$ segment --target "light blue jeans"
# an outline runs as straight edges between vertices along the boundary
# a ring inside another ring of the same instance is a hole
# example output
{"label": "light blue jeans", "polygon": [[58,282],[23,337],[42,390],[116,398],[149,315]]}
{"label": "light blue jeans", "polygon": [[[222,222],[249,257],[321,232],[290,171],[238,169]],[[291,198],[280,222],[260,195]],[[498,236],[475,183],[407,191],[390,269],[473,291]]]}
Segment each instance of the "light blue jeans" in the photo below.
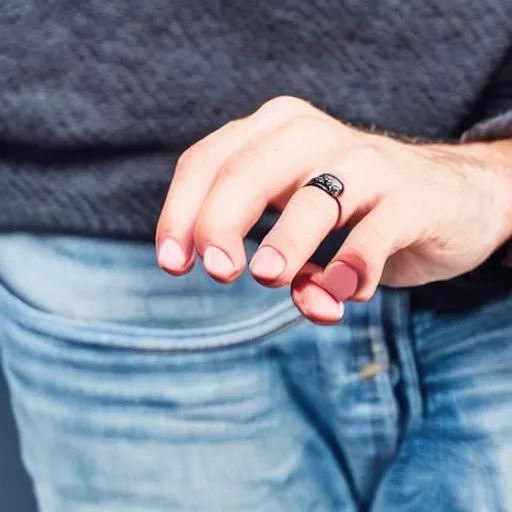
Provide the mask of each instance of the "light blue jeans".
{"label": "light blue jeans", "polygon": [[198,265],[188,277],[172,278],[158,269],[151,244],[18,234],[0,236],[0,330],[4,369],[9,383],[26,466],[32,478],[41,512],[360,512],[512,512],[512,297],[463,315],[411,314],[406,292],[381,290],[369,304],[348,304],[343,323],[322,328],[303,320],[289,299],[287,290],[270,290],[259,286],[247,275],[231,287],[214,283]]}

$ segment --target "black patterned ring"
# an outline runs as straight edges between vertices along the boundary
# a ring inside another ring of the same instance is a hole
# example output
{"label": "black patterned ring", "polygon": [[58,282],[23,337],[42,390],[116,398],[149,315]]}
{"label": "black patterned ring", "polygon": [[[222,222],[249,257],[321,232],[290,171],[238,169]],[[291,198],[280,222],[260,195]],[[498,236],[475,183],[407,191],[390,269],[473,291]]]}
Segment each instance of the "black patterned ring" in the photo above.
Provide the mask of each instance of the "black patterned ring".
{"label": "black patterned ring", "polygon": [[322,190],[328,194],[332,197],[336,199],[342,194],[344,190],[344,186],[342,182],[336,177],[330,174],[322,174],[310,180],[305,186],[314,186]]}

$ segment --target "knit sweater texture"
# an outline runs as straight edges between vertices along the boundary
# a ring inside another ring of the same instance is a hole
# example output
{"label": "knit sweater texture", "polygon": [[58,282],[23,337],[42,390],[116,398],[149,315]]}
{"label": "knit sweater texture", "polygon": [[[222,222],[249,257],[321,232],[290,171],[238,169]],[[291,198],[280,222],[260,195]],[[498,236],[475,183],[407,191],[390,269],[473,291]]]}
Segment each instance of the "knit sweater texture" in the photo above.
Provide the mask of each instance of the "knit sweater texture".
{"label": "knit sweater texture", "polygon": [[409,136],[443,140],[457,138],[474,112],[490,80],[512,41],[512,2],[508,0],[364,0],[260,0],[256,2],[221,0],[86,0],[9,0],[3,3],[0,28],[0,230],[32,230],[151,239],[177,156],[193,143],[231,119],[246,115],[270,98],[284,94],[302,97],[346,122]]}
{"label": "knit sweater texture", "polygon": [[[360,126],[427,140],[455,140],[473,124],[486,118],[486,94],[512,43],[512,2],[508,0],[260,0],[256,2],[227,0],[5,0],[0,18],[0,231],[27,231],[78,234],[151,240],[177,157],[190,145],[228,121],[249,114],[266,101],[281,94],[303,97],[341,120]],[[492,116],[505,114],[510,105],[494,102]]]}

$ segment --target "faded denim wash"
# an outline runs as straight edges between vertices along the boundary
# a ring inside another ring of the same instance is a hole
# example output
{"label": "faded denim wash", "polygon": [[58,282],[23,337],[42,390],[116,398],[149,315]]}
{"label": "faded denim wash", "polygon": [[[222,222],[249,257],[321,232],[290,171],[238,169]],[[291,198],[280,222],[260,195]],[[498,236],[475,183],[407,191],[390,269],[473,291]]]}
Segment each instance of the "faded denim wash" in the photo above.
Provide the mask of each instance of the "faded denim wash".
{"label": "faded denim wash", "polygon": [[316,326],[302,319],[285,290],[270,290],[257,285],[247,273],[235,285],[223,286],[208,278],[199,264],[190,275],[174,279],[157,268],[152,244],[62,237],[13,234],[0,237],[0,330],[3,361],[21,437],[24,462],[32,478],[41,512],[362,512],[512,512],[512,297],[465,314],[410,313],[408,292],[381,289],[369,304],[348,304],[343,322],[333,327]]}

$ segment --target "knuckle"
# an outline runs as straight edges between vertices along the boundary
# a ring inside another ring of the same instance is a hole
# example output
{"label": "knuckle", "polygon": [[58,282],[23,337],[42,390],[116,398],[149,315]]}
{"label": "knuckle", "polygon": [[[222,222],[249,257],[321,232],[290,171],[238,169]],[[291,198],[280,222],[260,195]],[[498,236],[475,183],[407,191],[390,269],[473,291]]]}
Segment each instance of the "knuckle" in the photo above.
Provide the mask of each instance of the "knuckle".
{"label": "knuckle", "polygon": [[265,114],[269,113],[275,115],[282,114],[286,114],[305,111],[309,111],[314,108],[305,100],[291,96],[284,95],[273,98],[262,105],[259,110],[260,113]]}
{"label": "knuckle", "polygon": [[260,169],[264,168],[265,162],[265,157],[260,149],[259,150],[255,144],[249,144],[238,152],[228,157],[221,166],[220,173],[223,179],[229,179],[241,172],[246,170],[249,172],[256,172]]}
{"label": "knuckle", "polygon": [[198,156],[202,149],[202,142],[198,142],[183,152],[179,157],[176,164],[176,171],[179,172],[192,167],[195,164],[193,163],[198,161]]}
{"label": "knuckle", "polygon": [[325,134],[326,136],[332,132],[332,126],[324,119],[316,117],[311,114],[301,114],[290,119],[284,124],[283,128],[289,132],[299,140],[306,135],[313,134],[317,137]]}
{"label": "knuckle", "polygon": [[371,168],[371,163],[377,159],[379,150],[373,144],[365,144],[363,145],[355,145],[346,149],[341,156],[341,162],[344,167],[355,169],[365,169]]}

